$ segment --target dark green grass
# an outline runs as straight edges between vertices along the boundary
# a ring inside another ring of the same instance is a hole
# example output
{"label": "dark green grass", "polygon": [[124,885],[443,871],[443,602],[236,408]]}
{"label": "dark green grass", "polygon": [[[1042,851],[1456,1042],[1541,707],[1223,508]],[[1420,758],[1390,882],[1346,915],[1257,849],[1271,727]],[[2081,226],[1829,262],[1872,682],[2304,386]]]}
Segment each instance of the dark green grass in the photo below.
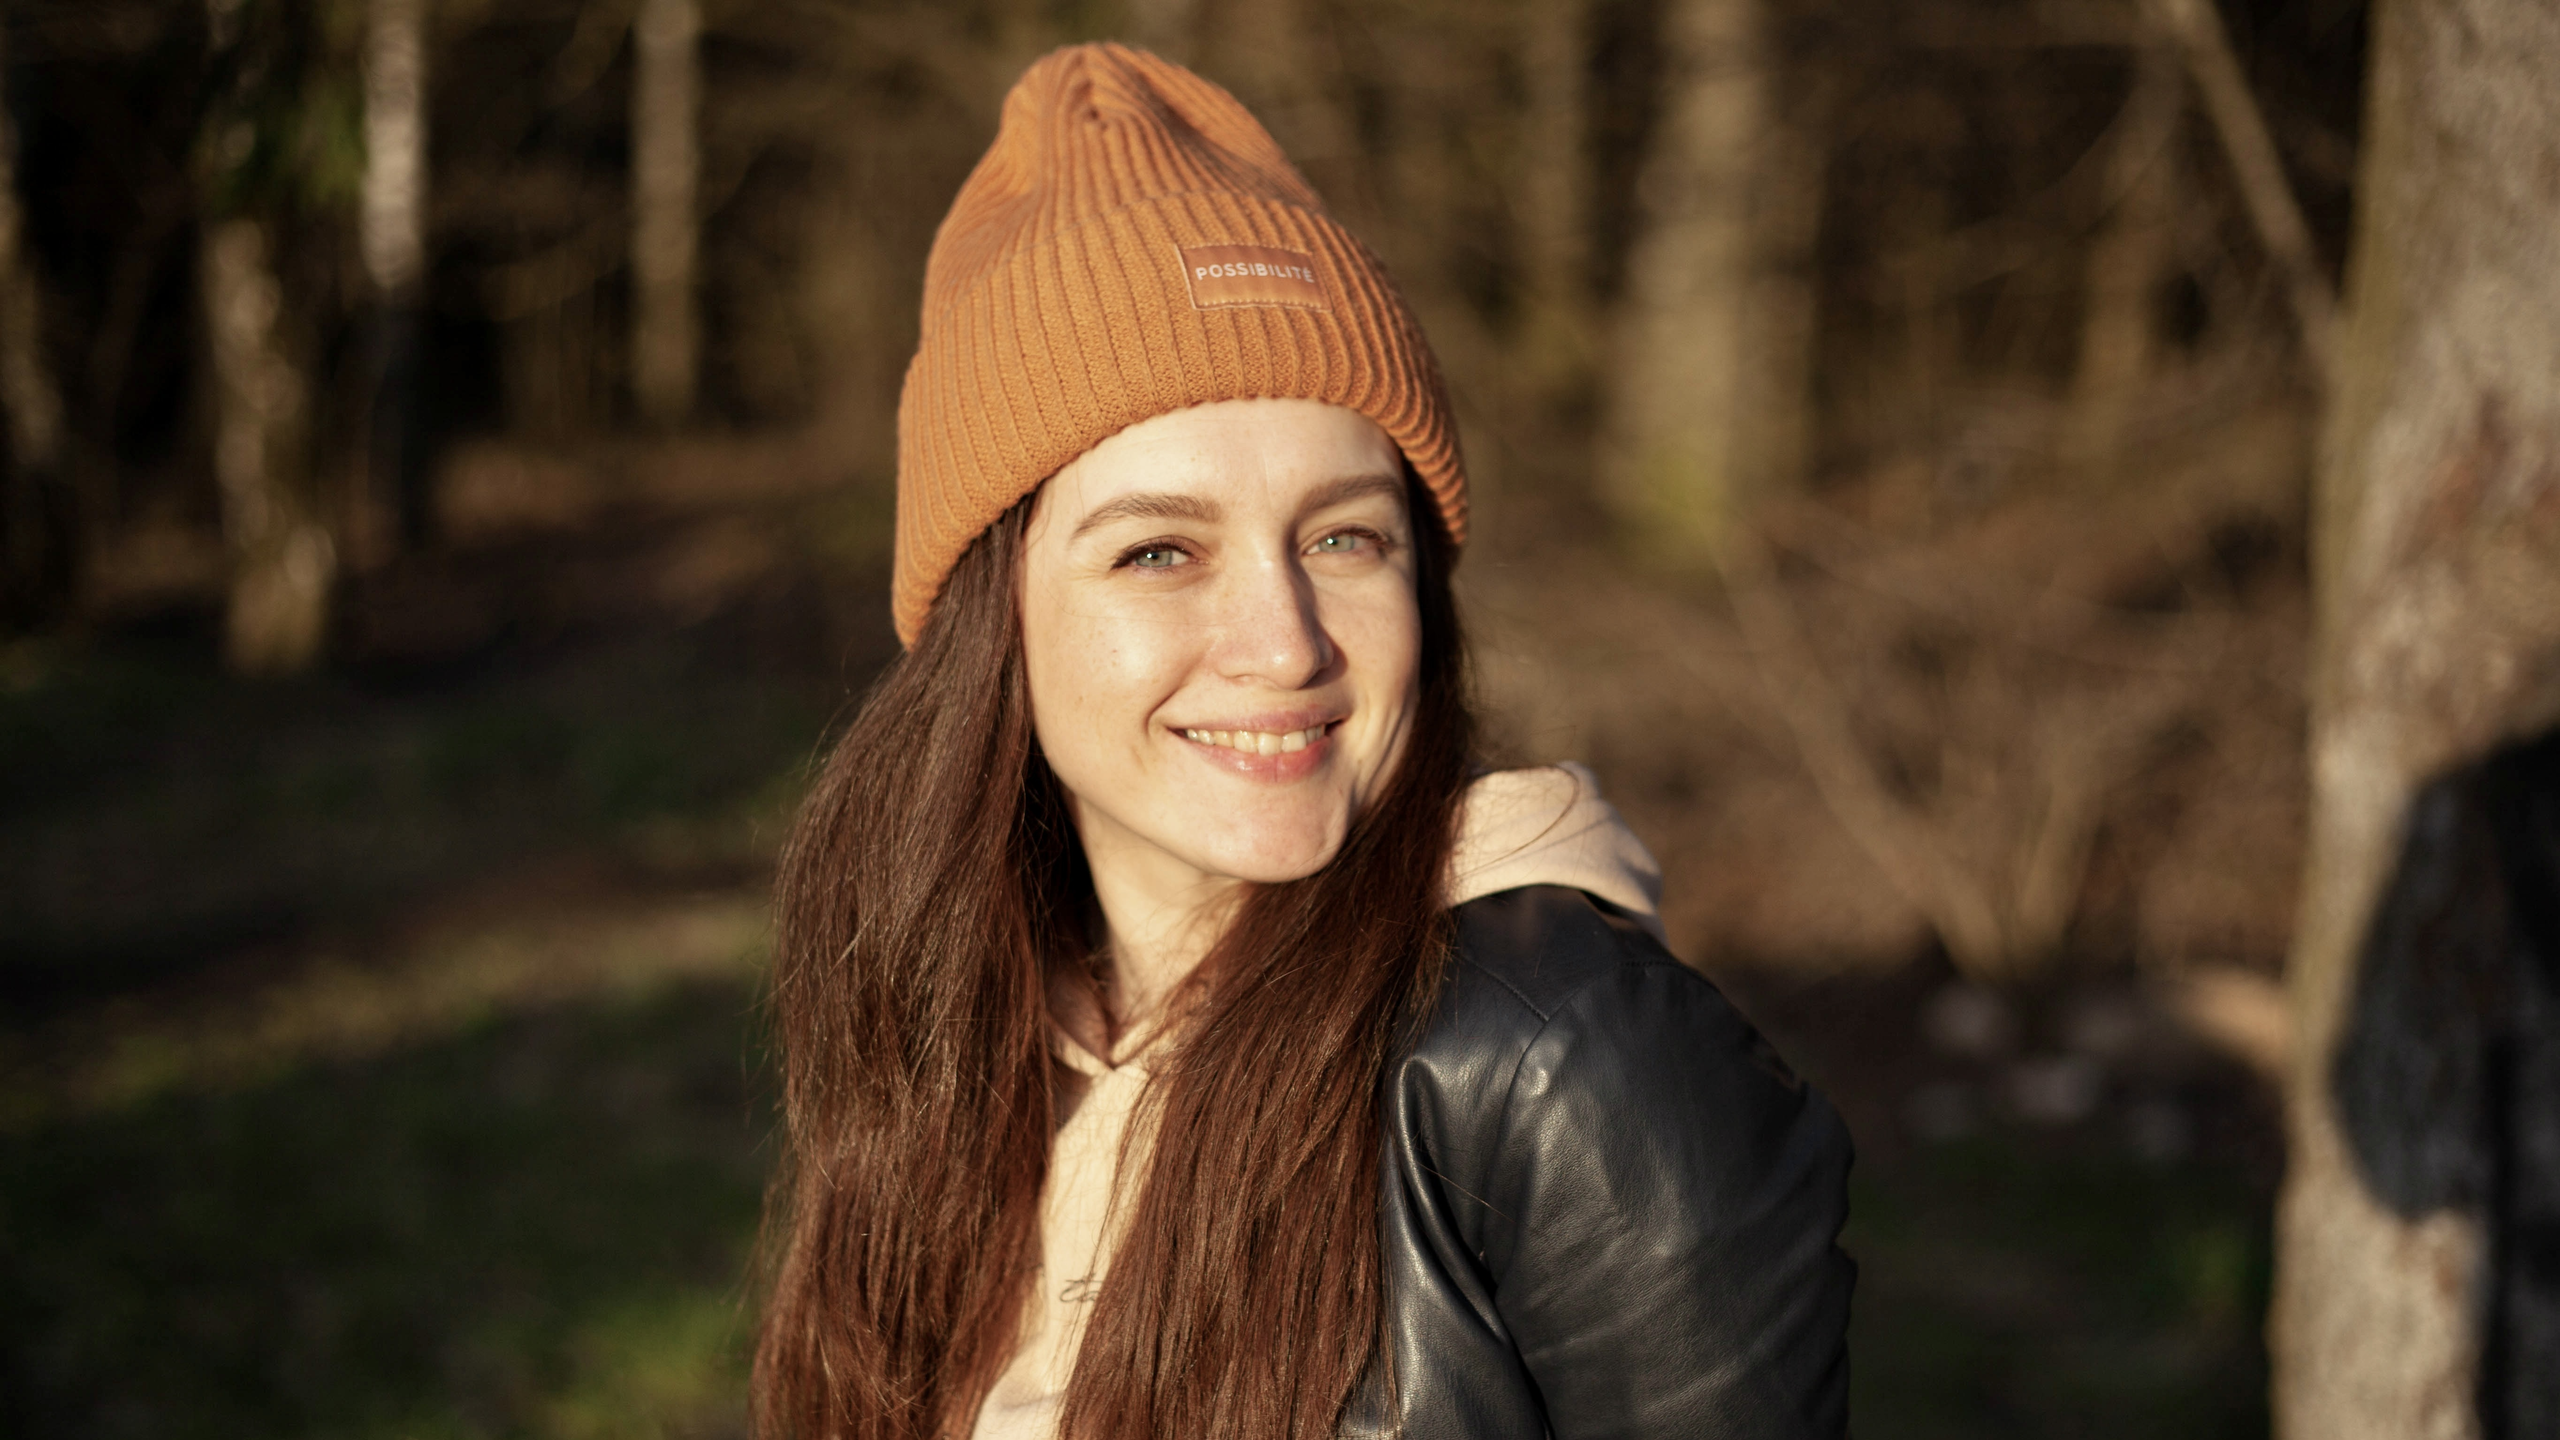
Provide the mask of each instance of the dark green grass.
{"label": "dark green grass", "polygon": [[371,1063],[317,1066],[250,1091],[170,1097],[135,1111],[60,1122],[0,1142],[0,1380],[0,1432],[29,1437],[555,1436],[737,1433],[742,1423],[742,1277],[759,1201],[767,1120],[745,1077],[749,995],[729,985],[509,1019]]}
{"label": "dark green grass", "polygon": [[1985,1436],[2237,1440],[2267,1434],[2261,1322],[2267,1297],[2269,1246],[2265,1208],[2240,1178],[2203,1161],[2167,1166],[2055,1144],[2012,1132],[1907,1153],[1855,1182],[1846,1244],[1862,1265],[1853,1324],[1853,1426],[1863,1440],[1934,1440]]}

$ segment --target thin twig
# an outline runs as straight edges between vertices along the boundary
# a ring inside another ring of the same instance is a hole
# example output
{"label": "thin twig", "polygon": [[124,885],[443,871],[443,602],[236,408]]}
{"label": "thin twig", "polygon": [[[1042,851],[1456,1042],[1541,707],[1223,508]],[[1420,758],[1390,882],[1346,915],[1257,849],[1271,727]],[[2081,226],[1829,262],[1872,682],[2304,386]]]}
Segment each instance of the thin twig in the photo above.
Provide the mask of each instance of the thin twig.
{"label": "thin twig", "polygon": [[[2158,628],[2159,616],[2077,596],[2051,581],[2036,587],[1948,552],[1872,554],[1883,542],[1851,518],[1827,511],[1820,526],[1798,523],[1773,543],[1843,585],[1938,620],[1951,621],[1976,634],[2052,658],[2116,671],[2174,677],[2219,671],[2234,631],[2231,613],[2221,610],[2204,611],[2198,634],[2183,636],[2165,659],[2157,639],[2123,642],[2110,653],[2099,627],[2134,622]],[[1866,541],[1869,553],[1861,553],[1836,537],[1845,532]]]}
{"label": "thin twig", "polygon": [[2032,731],[2041,804],[2028,831],[2015,880],[2012,943],[2029,959],[2057,949],[2075,913],[2100,829],[2105,800],[2126,777],[2143,744],[2191,701],[2187,685],[2156,688],[2129,703],[2119,699],[2102,712],[2074,714],[2064,723],[2046,723]]}
{"label": "thin twig", "polygon": [[1978,882],[1949,856],[1927,820],[1890,794],[1850,729],[1848,703],[1825,675],[1780,587],[1763,540],[1745,524],[1733,524],[1722,538],[1717,557],[1736,620],[1760,675],[1824,803],[1908,903],[1928,917],[1960,970],[1987,977],[1996,973],[2008,958],[1999,910]]}
{"label": "thin twig", "polygon": [[2153,22],[2180,47],[2238,183],[2254,228],[2284,277],[2305,350],[2325,384],[2335,381],[2337,298],[2317,258],[2300,205],[2285,174],[2266,121],[2248,86],[2212,0],[2143,0]]}

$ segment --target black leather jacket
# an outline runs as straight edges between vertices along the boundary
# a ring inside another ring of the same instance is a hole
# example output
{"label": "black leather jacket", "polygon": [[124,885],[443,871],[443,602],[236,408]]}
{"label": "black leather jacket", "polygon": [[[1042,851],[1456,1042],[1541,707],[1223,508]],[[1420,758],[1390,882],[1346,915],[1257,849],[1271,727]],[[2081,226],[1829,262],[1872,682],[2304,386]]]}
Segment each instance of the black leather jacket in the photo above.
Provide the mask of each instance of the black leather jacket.
{"label": "black leather jacket", "polygon": [[1850,1141],[1833,1108],[1794,1077],[1719,993],[1628,918],[1577,890],[1533,886],[1460,905],[1458,953],[1434,1016],[1385,1084],[1382,1232],[1389,1362],[1356,1396],[1343,1433],[1429,1440],[1598,1440],[1602,1437],[1837,1437],[1846,1434],[1846,1326],[1855,1267],[1834,1244],[1845,1214]]}

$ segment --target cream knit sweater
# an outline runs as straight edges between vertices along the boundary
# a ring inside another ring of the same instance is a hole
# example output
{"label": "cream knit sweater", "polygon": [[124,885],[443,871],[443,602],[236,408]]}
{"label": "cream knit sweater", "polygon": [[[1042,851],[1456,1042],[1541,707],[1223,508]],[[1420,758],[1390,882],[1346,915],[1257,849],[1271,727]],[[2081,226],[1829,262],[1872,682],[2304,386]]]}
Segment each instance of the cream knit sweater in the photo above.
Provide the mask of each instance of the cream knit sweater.
{"label": "cream knit sweater", "polygon": [[[1082,1325],[1118,1237],[1114,1201],[1124,1138],[1131,1175],[1145,1174],[1149,1136],[1128,1133],[1162,1034],[1146,1027],[1133,1031],[1109,1055],[1097,1056],[1059,1027],[1052,1027],[1052,1049],[1072,1078],[1059,1092],[1059,1119],[1041,1203],[1042,1268],[1030,1300],[1019,1348],[980,1408],[973,1440],[1054,1440],[1058,1405],[1075,1363]],[[1485,774],[1469,787],[1451,870],[1451,904],[1528,885],[1562,885],[1586,891],[1630,913],[1658,935],[1659,872],[1656,862],[1603,798],[1587,768],[1568,765]]]}

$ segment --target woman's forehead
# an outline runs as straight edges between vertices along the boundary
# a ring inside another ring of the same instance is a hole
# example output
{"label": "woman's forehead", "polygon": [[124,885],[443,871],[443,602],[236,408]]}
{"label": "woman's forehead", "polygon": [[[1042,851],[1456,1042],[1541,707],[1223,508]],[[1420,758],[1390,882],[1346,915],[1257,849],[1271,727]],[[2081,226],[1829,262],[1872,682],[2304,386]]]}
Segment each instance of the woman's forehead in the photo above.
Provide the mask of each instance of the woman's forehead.
{"label": "woman's forehead", "polygon": [[1082,533],[1101,521],[1121,518],[1214,521],[1237,509],[1274,507],[1299,510],[1383,495],[1402,505],[1405,486],[1402,453],[1375,423],[1354,411],[1313,401],[1260,399],[1222,402],[1162,414],[1117,433],[1079,456],[1043,486],[1034,508]]}

